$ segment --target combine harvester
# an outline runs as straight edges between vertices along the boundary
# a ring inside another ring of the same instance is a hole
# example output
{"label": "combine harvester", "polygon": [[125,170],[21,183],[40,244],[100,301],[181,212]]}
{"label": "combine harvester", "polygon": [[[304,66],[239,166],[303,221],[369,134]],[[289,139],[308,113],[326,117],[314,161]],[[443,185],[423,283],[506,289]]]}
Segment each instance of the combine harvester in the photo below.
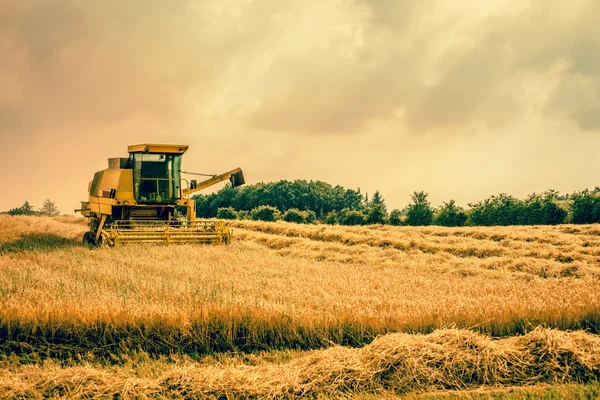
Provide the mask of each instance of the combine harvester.
{"label": "combine harvester", "polygon": [[[89,200],[82,203],[82,208],[76,211],[89,219],[90,230],[84,234],[83,243],[93,246],[107,245],[112,246],[121,243],[194,243],[225,244],[230,242],[231,234],[223,221],[196,220],[195,202],[188,197],[192,194],[222,181],[230,180],[233,189],[245,183],[242,170],[238,168],[219,175],[193,174],[210,177],[202,182],[181,179],[181,167],[182,155],[188,150],[188,145],[146,144],[128,146],[129,158],[110,158],[108,162],[109,168],[95,173],[93,180],[88,186]],[[186,220],[175,219],[176,207],[186,208]],[[183,181],[187,182],[187,188],[182,187]]]}

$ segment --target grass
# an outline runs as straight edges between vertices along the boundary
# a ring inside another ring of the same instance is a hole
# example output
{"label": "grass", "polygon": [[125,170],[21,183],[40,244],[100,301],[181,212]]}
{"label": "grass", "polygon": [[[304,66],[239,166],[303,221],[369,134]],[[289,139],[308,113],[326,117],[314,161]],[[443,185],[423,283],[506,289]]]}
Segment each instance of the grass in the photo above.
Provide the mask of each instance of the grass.
{"label": "grass", "polygon": [[[90,250],[79,243],[86,227],[82,219],[0,216],[0,339],[0,362],[7,366],[0,385],[9,395],[16,386],[10,384],[14,377],[36,376],[44,382],[58,382],[53,374],[81,374],[81,367],[114,381],[113,370],[129,386],[128,360],[136,357],[149,358],[141,364],[156,369],[153,376],[159,376],[174,357],[192,368],[192,375],[181,378],[193,381],[204,368],[224,376],[235,375],[230,356],[225,356],[224,366],[204,366],[205,360],[228,354],[251,358],[260,351],[270,369],[283,364],[272,361],[273,354],[291,354],[306,361],[305,351],[361,352],[395,333],[440,335],[444,332],[466,332],[513,340],[535,332],[558,332],[550,329],[585,330],[593,342],[600,328],[600,229],[599,225],[540,227],[465,228],[364,226],[352,227],[233,221],[233,244],[219,247],[183,245],[175,246],[134,245]],[[419,388],[399,382],[391,391],[406,393]],[[358,388],[363,391],[389,391],[385,384]],[[520,385],[532,382],[522,379],[514,382],[484,382],[480,384]],[[598,348],[592,346],[585,357],[596,360]],[[471,375],[462,378],[466,385],[479,384]],[[583,375],[565,376],[567,382],[582,380]],[[554,382],[551,376],[534,382]],[[338,359],[340,368],[352,369]],[[334,395],[339,389],[321,391]],[[27,390],[39,390],[27,383]]]}

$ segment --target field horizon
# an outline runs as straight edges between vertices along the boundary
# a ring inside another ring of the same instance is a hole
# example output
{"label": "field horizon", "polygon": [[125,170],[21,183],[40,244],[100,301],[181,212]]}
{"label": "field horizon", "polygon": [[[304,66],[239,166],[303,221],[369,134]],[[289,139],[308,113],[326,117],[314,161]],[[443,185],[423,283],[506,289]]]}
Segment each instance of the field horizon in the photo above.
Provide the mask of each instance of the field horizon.
{"label": "field horizon", "polygon": [[239,221],[227,222],[233,230],[233,242],[230,246],[134,245],[89,249],[80,240],[87,227],[82,219],[69,217],[0,217],[0,333],[5,340],[0,343],[0,395],[7,397],[85,396],[89,392],[97,396],[166,397],[356,396],[371,393],[407,394],[433,390],[465,390],[480,386],[503,387],[540,384],[585,383],[595,391],[594,381],[600,379],[600,292],[600,226],[584,225],[441,228],[437,227],[396,227],[376,225],[356,227]]}

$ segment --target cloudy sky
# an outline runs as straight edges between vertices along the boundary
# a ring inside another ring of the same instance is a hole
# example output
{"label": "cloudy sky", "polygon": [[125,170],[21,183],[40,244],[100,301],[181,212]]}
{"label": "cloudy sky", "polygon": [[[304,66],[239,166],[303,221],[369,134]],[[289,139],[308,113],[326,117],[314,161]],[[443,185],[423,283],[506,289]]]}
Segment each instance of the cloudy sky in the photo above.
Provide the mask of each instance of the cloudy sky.
{"label": "cloudy sky", "polygon": [[55,200],[61,211],[69,213],[87,198],[87,185],[94,172],[106,167],[108,157],[125,156],[128,144],[148,142],[190,144],[183,169],[216,174],[240,165],[249,183],[287,179],[321,180],[371,193],[380,189],[390,208],[404,208],[412,191],[427,190],[434,205],[453,198],[463,205],[503,191],[520,197],[552,187],[564,193],[600,185],[600,2],[595,0],[488,0],[320,0],[316,1],[244,0],[233,1],[153,0],[0,0],[0,211],[15,207],[27,200],[38,208],[46,197]]}

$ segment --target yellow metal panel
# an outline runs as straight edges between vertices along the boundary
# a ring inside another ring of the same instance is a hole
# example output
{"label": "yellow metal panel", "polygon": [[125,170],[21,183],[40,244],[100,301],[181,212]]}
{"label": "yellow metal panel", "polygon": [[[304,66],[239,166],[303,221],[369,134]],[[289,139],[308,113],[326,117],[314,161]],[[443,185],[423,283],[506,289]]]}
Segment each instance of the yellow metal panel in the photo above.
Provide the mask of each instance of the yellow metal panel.
{"label": "yellow metal panel", "polygon": [[89,210],[94,213],[99,214],[103,214],[112,215],[112,205],[114,204],[114,200],[112,199],[103,198],[94,196],[90,196],[89,206]]}
{"label": "yellow metal panel", "polygon": [[102,197],[103,191],[109,191],[112,189],[117,189],[118,187],[121,170],[111,169],[107,169],[100,171],[101,175],[100,180],[95,188],[94,186],[94,192],[89,195],[94,196]]}
{"label": "yellow metal panel", "polygon": [[140,144],[136,145],[132,145],[128,146],[128,153],[137,153],[141,152],[146,153],[157,153],[178,154],[182,154],[186,152],[189,146],[188,145],[166,144]]}
{"label": "yellow metal panel", "polygon": [[120,176],[116,195],[116,199],[121,203],[126,200],[131,206],[135,204],[133,189],[133,171],[129,169],[129,170],[120,170]]}

